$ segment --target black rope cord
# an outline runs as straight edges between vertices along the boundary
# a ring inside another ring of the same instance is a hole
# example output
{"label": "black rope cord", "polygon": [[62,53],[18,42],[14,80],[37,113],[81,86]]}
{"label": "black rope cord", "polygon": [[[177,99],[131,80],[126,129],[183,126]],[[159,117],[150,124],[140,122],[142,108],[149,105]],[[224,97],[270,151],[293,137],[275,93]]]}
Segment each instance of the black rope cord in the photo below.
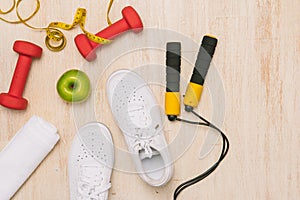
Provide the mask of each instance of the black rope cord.
{"label": "black rope cord", "polygon": [[182,122],[196,125],[205,126],[212,128],[219,132],[222,137],[223,144],[221,153],[219,158],[216,163],[204,172],[198,176],[190,180],[183,183],[177,187],[173,195],[173,200],[176,200],[180,193],[185,189],[199,182],[208,176],[214,171],[216,170],[216,169],[225,157],[227,155],[229,148],[229,141],[225,134],[217,127],[201,116],[194,111],[192,110],[191,112],[201,120],[204,122],[199,122],[191,121],[179,118],[177,118],[177,121],[181,121]]}

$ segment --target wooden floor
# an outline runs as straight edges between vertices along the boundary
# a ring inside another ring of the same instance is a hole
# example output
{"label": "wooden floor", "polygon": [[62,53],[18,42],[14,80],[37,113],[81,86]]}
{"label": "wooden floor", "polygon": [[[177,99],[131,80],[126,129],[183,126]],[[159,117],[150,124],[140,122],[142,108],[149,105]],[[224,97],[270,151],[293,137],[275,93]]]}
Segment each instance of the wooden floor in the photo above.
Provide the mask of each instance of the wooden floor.
{"label": "wooden floor", "polygon": [[[171,31],[198,45],[204,34],[209,33],[216,35],[219,41],[213,61],[215,72],[207,75],[213,85],[218,73],[225,91],[225,98],[214,99],[225,111],[224,123],[222,127],[229,137],[231,148],[228,156],[215,173],[197,185],[183,192],[178,199],[233,200],[296,200],[300,199],[300,91],[300,0],[244,0],[240,1],[230,0],[203,0],[199,1],[185,0],[152,0],[145,1],[129,0],[125,1],[117,0],[112,7],[111,18],[113,22],[121,17],[121,8],[130,4],[138,10],[146,28],[141,34],[127,33],[119,37],[109,46],[98,50],[98,59],[92,63],[84,62],[72,40],[81,31],[78,27],[71,31],[64,31],[68,41],[66,48],[62,52],[55,53],[48,50],[44,45],[45,32],[34,31],[22,25],[12,25],[0,21],[0,92],[8,90],[18,55],[12,49],[13,41],[20,39],[33,42],[44,48],[42,59],[33,62],[24,95],[30,101],[26,111],[15,111],[0,107],[0,149],[4,147],[8,142],[32,115],[38,115],[51,122],[58,128],[61,139],[56,147],[14,197],[13,200],[69,200],[67,161],[70,146],[79,122],[74,122],[74,107],[62,101],[56,91],[55,86],[60,75],[68,69],[79,68],[90,72],[102,69],[102,73],[97,74],[98,78],[93,84],[93,94],[90,98],[94,100],[95,119],[105,124],[110,128],[117,149],[126,149],[123,138],[113,119],[106,100],[105,84],[109,75],[117,69],[141,69],[147,71],[145,66],[151,64],[164,66],[165,56],[163,49],[159,50],[145,48],[117,56],[110,63],[106,63],[106,57],[114,58],[114,50],[128,44],[129,49],[138,41],[151,47],[155,47],[154,43],[165,46],[165,39],[156,38],[147,28],[167,32]],[[125,172],[117,155],[115,160],[119,168],[113,172],[111,189],[109,193],[109,200],[159,200],[172,199],[173,190],[185,180],[192,177],[208,168],[215,160],[220,151],[220,140],[210,155],[200,160],[199,153],[202,145],[206,138],[207,128],[199,128],[193,143],[183,155],[174,163],[175,171],[173,179],[163,188],[154,188],[147,185],[135,174]],[[105,14],[108,1],[49,0],[41,2],[41,9],[29,24],[37,26],[44,26],[53,21],[62,21],[70,23],[77,8],[84,7],[88,11],[86,29],[95,33],[106,26]],[[206,87],[198,111],[205,116],[211,118],[213,110],[211,95],[214,87]],[[172,124],[165,120],[165,132],[169,142],[177,136],[178,123]],[[153,84],[151,86],[163,110],[163,101],[164,87]],[[24,16],[34,10],[34,0],[21,3],[20,11]],[[188,81],[191,73],[191,64],[183,63],[183,73]],[[163,84],[165,74],[147,74],[148,82],[157,77]],[[186,45],[183,51],[190,52],[191,57],[195,58],[197,51],[191,46]],[[10,1],[0,1],[0,7],[3,11],[9,7]],[[3,17],[13,19],[15,14]],[[185,151],[179,147],[177,151]]]}

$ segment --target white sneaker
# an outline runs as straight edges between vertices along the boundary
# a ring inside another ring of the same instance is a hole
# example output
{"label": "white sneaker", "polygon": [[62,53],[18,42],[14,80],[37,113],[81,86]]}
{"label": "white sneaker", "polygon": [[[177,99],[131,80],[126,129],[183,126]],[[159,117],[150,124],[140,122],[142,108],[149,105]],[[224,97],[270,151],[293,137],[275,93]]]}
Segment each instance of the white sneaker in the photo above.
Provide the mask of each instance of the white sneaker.
{"label": "white sneaker", "polygon": [[171,178],[173,174],[173,169],[167,143],[164,136],[160,107],[156,102],[151,90],[142,78],[136,73],[125,70],[120,70],[111,75],[107,83],[107,93],[110,106],[115,119],[125,138],[128,148],[136,167],[136,169],[142,179],[149,184],[153,186],[161,186],[167,183]]}
{"label": "white sneaker", "polygon": [[111,186],[110,179],[114,162],[114,150],[113,143],[110,132],[107,127],[102,124],[95,122],[86,125],[80,128],[73,141],[69,156],[69,172],[70,194],[70,200],[108,200],[108,191]]}

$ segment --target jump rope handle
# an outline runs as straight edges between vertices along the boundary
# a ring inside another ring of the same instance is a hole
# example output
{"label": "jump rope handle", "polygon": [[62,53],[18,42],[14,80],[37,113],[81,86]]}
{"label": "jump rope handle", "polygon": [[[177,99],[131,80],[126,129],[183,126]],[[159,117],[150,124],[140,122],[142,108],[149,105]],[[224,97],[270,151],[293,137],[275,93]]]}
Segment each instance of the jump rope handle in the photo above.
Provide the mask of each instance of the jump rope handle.
{"label": "jump rope handle", "polygon": [[193,108],[197,107],[202,93],[204,81],[206,76],[213,56],[215,51],[216,46],[218,41],[216,37],[209,35],[205,35],[202,40],[202,41],[197,58],[192,75],[185,94],[184,100],[185,110],[190,113],[193,109]]}
{"label": "jump rope handle", "polygon": [[169,42],[168,44],[167,42],[166,59],[166,83],[165,104],[165,112],[168,117],[169,121],[175,121],[180,113],[180,82],[181,60],[181,43],[177,42]]}

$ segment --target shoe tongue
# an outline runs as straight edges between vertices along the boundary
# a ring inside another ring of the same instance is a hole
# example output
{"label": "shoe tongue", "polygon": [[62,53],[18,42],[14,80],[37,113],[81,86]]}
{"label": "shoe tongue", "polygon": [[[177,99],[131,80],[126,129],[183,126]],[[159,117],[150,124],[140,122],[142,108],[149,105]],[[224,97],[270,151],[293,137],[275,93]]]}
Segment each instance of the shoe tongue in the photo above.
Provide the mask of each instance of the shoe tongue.
{"label": "shoe tongue", "polygon": [[143,150],[139,151],[139,156],[141,160],[143,160],[147,158],[151,159],[153,156],[156,156],[160,154],[157,150],[153,149],[152,148],[152,153],[151,154],[147,154],[145,150]]}

